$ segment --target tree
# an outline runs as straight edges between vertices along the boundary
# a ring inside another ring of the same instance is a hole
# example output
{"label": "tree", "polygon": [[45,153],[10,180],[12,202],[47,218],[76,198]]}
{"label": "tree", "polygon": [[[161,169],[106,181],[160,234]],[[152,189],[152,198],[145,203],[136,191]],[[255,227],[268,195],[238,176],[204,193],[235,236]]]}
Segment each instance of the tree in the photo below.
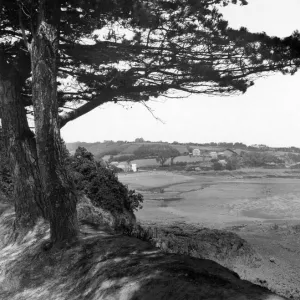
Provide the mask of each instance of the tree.
{"label": "tree", "polygon": [[194,149],[193,147],[189,146],[188,145],[187,150],[190,152],[188,153],[192,153]]}
{"label": "tree", "polygon": [[[35,158],[31,168],[34,173],[29,175],[33,178],[41,178],[40,184],[36,183],[33,186],[33,194],[25,201],[15,201],[17,212],[19,208],[22,214],[16,216],[17,223],[23,215],[29,214],[33,222],[35,218],[30,210],[36,208],[39,203],[44,217],[50,221],[51,244],[62,244],[71,242],[77,239],[78,231],[76,212],[76,193],[71,180],[67,173],[62,159],[61,148],[60,129],[58,113],[59,102],[57,83],[58,71],[61,60],[60,44],[66,43],[61,40],[68,35],[75,39],[80,36],[77,27],[85,34],[87,29],[84,24],[88,24],[89,31],[91,19],[87,21],[81,21],[81,10],[74,10],[72,5],[78,5],[89,10],[89,14],[92,14],[90,10],[92,4],[98,7],[94,16],[99,17],[98,13],[109,11],[111,15],[115,10],[116,6],[106,3],[107,7],[102,8],[101,4],[95,5],[92,0],[87,3],[72,1],[59,1],[41,0],[37,1],[1,1],[1,15],[0,32],[2,40],[0,57],[2,73],[0,78],[1,84],[1,106],[5,132],[10,129],[14,130],[13,135],[17,140],[24,136],[29,137],[15,152],[18,157],[25,157],[31,151],[30,156]],[[21,117],[22,123],[15,124],[18,117],[11,115],[5,119],[8,111],[22,116],[22,109],[14,110],[18,103],[23,106],[33,105],[35,121],[35,145],[30,142],[33,137],[32,132],[27,130],[25,119]],[[19,173],[14,183],[16,187],[22,181],[27,182],[25,176],[28,174],[21,174],[18,170],[25,170],[22,164],[16,166],[17,161],[15,157],[11,157],[11,166],[16,165],[15,169]],[[25,61],[30,58],[30,63],[26,66],[14,62],[17,55],[17,61],[23,62],[18,56],[16,44],[23,44],[21,54],[25,54]],[[22,66],[22,75],[27,74],[21,82],[17,76],[5,74],[7,70],[13,70],[7,74],[18,74],[15,70]],[[17,43],[7,42],[6,38],[12,36],[17,39]],[[42,197],[35,197],[38,192],[40,186],[42,191]],[[68,26],[69,17],[72,16],[72,24]],[[28,88],[33,92],[28,98]],[[64,8],[68,8],[68,14],[64,13]],[[30,70],[33,75],[29,81]],[[99,22],[95,22],[94,26],[98,26]],[[61,36],[60,28],[64,29]],[[79,23],[83,26],[73,26]],[[19,14],[19,18],[14,17]],[[33,145],[34,149],[29,148]]]}
{"label": "tree", "polygon": [[58,60],[57,56],[58,52],[61,5],[59,0],[39,0],[38,13],[36,26],[31,43],[28,47],[30,53],[32,69],[32,101],[34,109],[35,125],[35,130],[38,160],[43,190],[45,196],[42,200],[46,218],[50,221],[51,244],[56,244],[72,242],[77,239],[78,231],[78,227],[76,211],[76,194],[71,179],[68,175],[62,159],[62,146],[61,148],[58,114],[57,81]]}
{"label": "tree", "polygon": [[241,167],[242,161],[241,163],[241,158],[238,156],[231,156],[226,159],[227,164],[226,165],[226,169],[229,170],[235,170]]}
{"label": "tree", "polygon": [[251,167],[262,167],[269,163],[273,163],[277,164],[284,163],[284,161],[276,156],[265,152],[255,151],[251,151],[253,152],[248,152],[244,153],[242,157],[244,165]]}
{"label": "tree", "polygon": [[173,163],[174,158],[180,155],[180,152],[172,147],[168,145],[165,145],[159,152],[157,158],[156,156],[156,161],[163,167],[169,158],[170,160],[171,158],[171,166]]}
{"label": "tree", "polygon": [[142,138],[136,138],[135,141],[137,143],[143,143],[144,141],[144,139]]}
{"label": "tree", "polygon": [[[109,3],[101,0],[98,5],[90,1],[76,3],[79,9],[73,9],[68,1],[61,1],[61,23],[64,30],[59,41],[59,68],[60,76],[73,76],[82,85],[79,91],[60,91],[59,95],[62,105],[72,101],[85,101],[83,105],[77,109],[62,113],[60,117],[60,126],[90,111],[103,103],[119,101],[132,101],[141,102],[174,89],[185,92],[212,94],[231,94],[237,92],[245,92],[257,76],[280,70],[284,72],[294,72],[299,64],[299,37],[297,33],[286,39],[271,38],[264,34],[251,34],[244,28],[237,30],[230,29],[215,8],[222,2],[218,0],[208,1],[156,1],[153,5],[146,1],[136,1],[136,4],[119,0]],[[90,33],[97,28],[109,27],[110,33],[100,39]],[[81,36],[88,36],[94,40],[93,45],[83,45],[80,41]],[[132,37],[118,34],[119,29],[134,31]],[[111,27],[118,18],[122,20],[115,31]],[[24,21],[24,28],[30,28],[31,17]],[[79,17],[84,14],[89,16],[88,22]],[[126,65],[125,69],[119,66],[121,62]],[[225,5],[231,1],[222,1]],[[244,5],[247,1],[241,1]]]}
{"label": "tree", "polygon": [[[285,39],[271,38],[264,34],[253,34],[244,29],[238,30],[231,30],[215,7],[221,3],[226,4],[237,1],[216,0],[206,1],[199,0],[169,1],[127,1],[123,0],[109,1],[105,0],[95,1],[40,0],[36,1],[26,0],[22,1],[1,0],[0,11],[0,62],[0,86],[2,119],[8,111],[23,114],[21,108],[33,106],[35,121],[35,136],[28,130],[25,118],[15,126],[15,117],[6,118],[4,128],[11,128],[12,136],[24,138],[22,144],[16,148],[21,157],[33,157],[31,179],[32,195],[29,203],[36,203],[50,223],[52,244],[76,240],[78,229],[76,218],[76,198],[73,185],[66,171],[61,157],[60,128],[68,122],[77,118],[106,102],[131,101],[143,103],[153,97],[164,95],[173,90],[204,94],[231,94],[237,92],[245,92],[257,76],[280,70],[285,73],[294,73],[299,65],[299,33]],[[80,88],[71,90],[57,84],[58,78],[72,76],[75,86]],[[93,33],[95,29],[109,30],[106,37],[97,38]],[[74,102],[79,102],[81,106],[68,112],[61,110]],[[12,69],[8,74],[18,74],[14,70],[22,70],[21,80],[14,75],[8,76],[3,70]],[[94,44],[85,45],[80,41],[87,37],[94,40]],[[14,91],[13,101],[8,101],[6,91]],[[15,182],[25,178],[26,174],[18,173]],[[131,37],[117,32],[134,32]],[[18,160],[17,170],[24,168]],[[11,156],[11,166],[17,162]],[[39,191],[40,185],[43,191],[41,197]],[[19,139],[10,139],[12,144]],[[30,160],[25,160],[27,165],[31,164]],[[111,29],[119,24],[117,30]],[[32,205],[27,206],[29,212]],[[16,201],[16,206],[22,205]],[[23,55],[25,59],[18,59]]]}
{"label": "tree", "polygon": [[[28,62],[22,53],[19,53],[12,63],[5,59],[4,50],[0,48],[0,109],[2,120],[3,139],[9,159],[10,171],[14,184],[12,198],[15,205],[16,216],[15,227],[21,231],[31,228],[42,213],[38,208],[41,207],[42,197],[40,179],[38,173],[37,158],[34,135],[28,125],[25,109],[21,99],[21,88],[28,75],[26,66]],[[13,48],[23,45],[17,43],[11,50],[12,52],[19,51]]]}

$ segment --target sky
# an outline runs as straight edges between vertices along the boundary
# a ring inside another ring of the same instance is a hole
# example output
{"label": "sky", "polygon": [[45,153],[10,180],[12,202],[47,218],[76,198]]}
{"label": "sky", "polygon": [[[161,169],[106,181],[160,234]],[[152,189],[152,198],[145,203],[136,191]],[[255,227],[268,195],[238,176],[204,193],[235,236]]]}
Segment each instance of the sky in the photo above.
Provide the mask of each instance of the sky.
{"label": "sky", "polygon": [[[166,100],[159,98],[147,103],[153,111],[155,117],[141,104],[133,104],[122,106],[118,104],[106,104],[67,124],[62,130],[62,136],[66,142],[73,142],[77,141],[92,142],[108,140],[123,140],[132,141],[140,137],[150,141],[187,142],[205,143],[210,142],[242,142],[248,145],[255,144],[264,144],[276,147],[300,146],[300,71],[292,76],[279,74],[257,80],[254,85],[243,95],[227,97],[212,97],[201,95],[193,95],[187,98]],[[290,35],[296,29],[300,30],[300,0],[248,0],[248,6],[231,5],[221,10],[225,19],[229,21],[229,26],[236,28],[244,26],[253,32],[260,32],[264,31],[269,35],[274,35],[282,37]]]}

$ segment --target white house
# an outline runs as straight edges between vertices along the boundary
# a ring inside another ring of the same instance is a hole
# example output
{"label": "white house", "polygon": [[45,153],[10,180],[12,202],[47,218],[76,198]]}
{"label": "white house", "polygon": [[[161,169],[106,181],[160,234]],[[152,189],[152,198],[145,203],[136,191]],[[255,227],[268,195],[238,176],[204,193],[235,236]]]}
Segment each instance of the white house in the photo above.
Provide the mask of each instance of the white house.
{"label": "white house", "polygon": [[132,167],[131,164],[130,164],[127,162],[120,162],[117,166],[118,168],[123,169],[124,172],[128,172],[132,171]]}
{"label": "white house", "polygon": [[193,149],[192,154],[194,156],[200,156],[200,150],[196,148],[197,149]]}
{"label": "white house", "polygon": [[132,164],[131,167],[132,165],[132,170],[133,172],[137,172],[137,164]]}

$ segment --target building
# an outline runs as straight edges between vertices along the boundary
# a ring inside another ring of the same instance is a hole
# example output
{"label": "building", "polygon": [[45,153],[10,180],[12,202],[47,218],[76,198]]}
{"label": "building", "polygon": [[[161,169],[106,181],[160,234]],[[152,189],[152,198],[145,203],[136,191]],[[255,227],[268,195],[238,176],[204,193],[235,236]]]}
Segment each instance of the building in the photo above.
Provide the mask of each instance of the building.
{"label": "building", "polygon": [[245,151],[241,149],[235,149],[234,152],[236,152],[238,155],[242,155]]}
{"label": "building", "polygon": [[239,155],[233,150],[231,149],[227,149],[223,152],[223,156],[225,156],[227,158],[234,156],[235,156]]}
{"label": "building", "polygon": [[137,164],[132,164],[131,167],[132,165],[132,170],[133,172],[137,172]]}
{"label": "building", "polygon": [[223,156],[227,157],[228,158],[234,156],[240,156],[242,154],[243,150],[239,149],[234,149],[236,150],[231,149],[227,149],[223,152]]}
{"label": "building", "polygon": [[125,172],[128,172],[132,171],[132,165],[130,163],[126,162],[120,162],[117,166],[117,168],[121,169]]}
{"label": "building", "polygon": [[193,149],[192,154],[194,156],[200,156],[200,150],[196,148],[197,149]]}
{"label": "building", "polygon": [[217,152],[213,152],[215,151],[211,152],[210,151],[210,155],[212,159],[217,159],[218,157],[218,156]]}

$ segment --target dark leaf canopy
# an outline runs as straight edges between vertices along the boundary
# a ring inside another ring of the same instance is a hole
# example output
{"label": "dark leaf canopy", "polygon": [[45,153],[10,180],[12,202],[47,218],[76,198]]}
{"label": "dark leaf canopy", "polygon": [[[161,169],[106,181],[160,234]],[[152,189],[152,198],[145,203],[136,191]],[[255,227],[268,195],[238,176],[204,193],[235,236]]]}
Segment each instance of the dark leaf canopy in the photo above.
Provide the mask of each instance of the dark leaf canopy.
{"label": "dark leaf canopy", "polygon": [[[59,78],[68,80],[60,80],[59,94],[61,106],[65,106],[69,102],[79,101],[83,106],[62,115],[62,125],[88,112],[101,104],[112,101],[145,101],[152,97],[157,97],[175,91],[216,95],[229,95],[240,92],[244,93],[257,77],[276,71],[293,74],[300,66],[300,36],[298,32],[284,39],[268,36],[264,33],[249,33],[245,27],[238,30],[231,29],[218,11],[218,5],[238,4],[246,5],[248,1],[202,0],[141,0],[137,1],[125,0],[88,0],[60,1],[56,0],[60,8],[60,40],[58,57],[59,61]],[[13,64],[29,78],[30,70],[26,59],[15,59],[20,56],[20,51],[26,56],[27,51],[24,45],[24,41],[30,44],[37,22],[38,1],[25,0],[21,1],[2,0],[2,7],[0,11],[0,56],[5,57],[6,63]],[[24,81],[30,89],[30,80]]]}

